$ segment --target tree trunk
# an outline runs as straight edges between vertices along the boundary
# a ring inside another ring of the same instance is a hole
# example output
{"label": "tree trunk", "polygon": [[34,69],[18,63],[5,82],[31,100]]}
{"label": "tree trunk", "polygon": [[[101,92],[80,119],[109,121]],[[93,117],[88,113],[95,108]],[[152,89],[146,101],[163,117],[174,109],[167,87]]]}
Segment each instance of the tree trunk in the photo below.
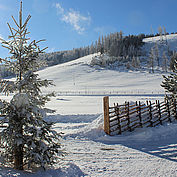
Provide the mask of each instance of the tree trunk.
{"label": "tree trunk", "polygon": [[[14,152],[14,168],[18,170],[23,170],[23,144],[18,144],[20,145],[15,145]],[[23,137],[23,129],[21,121],[21,117],[20,119],[17,115],[14,120],[16,120],[15,131],[17,132],[14,132],[18,135],[22,135],[20,136]]]}
{"label": "tree trunk", "polygon": [[16,145],[14,152],[14,168],[18,170],[23,170],[23,146],[21,145],[17,146]]}

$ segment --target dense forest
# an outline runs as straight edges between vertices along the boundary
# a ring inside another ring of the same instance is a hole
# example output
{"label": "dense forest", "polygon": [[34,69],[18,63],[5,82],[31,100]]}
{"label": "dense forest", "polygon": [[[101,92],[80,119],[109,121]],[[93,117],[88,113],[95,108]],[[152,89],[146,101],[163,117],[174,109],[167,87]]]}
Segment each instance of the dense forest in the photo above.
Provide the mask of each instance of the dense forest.
{"label": "dense forest", "polygon": [[118,57],[119,56],[127,56],[127,55],[131,56],[135,56],[140,55],[140,48],[143,44],[142,40],[145,36],[144,34],[136,35],[123,36],[123,34],[120,30],[120,32],[112,33],[101,37],[89,46],[73,49],[74,50],[63,51],[48,53],[41,55],[41,59],[42,59],[46,60],[48,65],[50,66],[65,62],[82,57],[91,54],[100,52],[101,53],[108,53],[112,56]]}

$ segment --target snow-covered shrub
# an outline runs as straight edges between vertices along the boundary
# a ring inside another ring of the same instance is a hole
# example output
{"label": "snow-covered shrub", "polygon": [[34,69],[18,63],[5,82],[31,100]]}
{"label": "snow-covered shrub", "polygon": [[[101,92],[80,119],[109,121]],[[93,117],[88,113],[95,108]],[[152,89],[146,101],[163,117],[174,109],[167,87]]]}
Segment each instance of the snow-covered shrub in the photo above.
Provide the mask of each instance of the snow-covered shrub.
{"label": "snow-covered shrub", "polygon": [[120,60],[120,57],[109,56],[111,55],[104,53],[106,54],[102,54],[94,56],[91,61],[90,65],[94,66],[95,65],[102,66],[100,67],[105,67],[114,63]]}
{"label": "snow-covered shrub", "polygon": [[90,64],[93,66],[96,65],[103,67],[116,68],[120,67],[121,66],[125,67],[126,69],[135,68],[140,68],[140,62],[139,57],[132,57],[126,56],[126,57],[124,56],[120,57],[122,56],[117,57],[111,56],[108,54],[102,54],[100,55],[94,56],[92,59]]}

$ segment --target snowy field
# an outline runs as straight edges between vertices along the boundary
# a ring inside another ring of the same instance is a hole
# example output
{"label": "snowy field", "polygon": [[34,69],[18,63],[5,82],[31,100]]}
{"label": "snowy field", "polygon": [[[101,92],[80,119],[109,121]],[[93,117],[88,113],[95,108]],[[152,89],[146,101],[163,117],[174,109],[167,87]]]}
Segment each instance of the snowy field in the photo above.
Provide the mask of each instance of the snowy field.
{"label": "snowy field", "polygon": [[56,96],[46,106],[56,110],[56,113],[45,118],[49,121],[55,121],[54,127],[58,132],[62,131],[64,133],[62,143],[67,153],[63,161],[65,165],[57,164],[54,169],[48,170],[44,172],[40,171],[33,174],[18,172],[8,168],[0,168],[0,176],[15,176],[48,177],[57,177],[94,176],[92,177],[103,176],[122,177],[155,176],[177,176],[177,172],[176,168],[177,162],[177,123],[168,124],[154,128],[138,129],[134,132],[112,137],[105,135],[103,128],[103,95],[110,95],[110,103],[122,103],[126,101],[144,101],[148,99],[152,100],[163,99],[164,90],[160,86],[163,79],[160,73],[151,74],[145,71],[129,71],[125,72],[92,67],[89,66],[92,55],[90,55],[67,63],[50,67],[39,72],[40,77],[54,80],[56,86],[42,90],[46,93],[52,91],[56,91]]}

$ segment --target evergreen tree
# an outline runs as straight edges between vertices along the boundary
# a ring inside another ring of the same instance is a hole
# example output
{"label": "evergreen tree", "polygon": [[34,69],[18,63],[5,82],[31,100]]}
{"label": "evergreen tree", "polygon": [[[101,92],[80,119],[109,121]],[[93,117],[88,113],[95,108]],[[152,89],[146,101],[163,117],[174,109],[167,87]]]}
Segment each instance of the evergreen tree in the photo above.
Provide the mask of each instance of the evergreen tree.
{"label": "evergreen tree", "polygon": [[173,53],[170,60],[170,70],[173,70],[171,71],[175,70],[174,65],[175,67],[175,62],[177,59],[177,52],[173,52]]}
{"label": "evergreen tree", "polygon": [[101,54],[101,46],[102,48],[100,36],[99,37],[98,41],[97,45],[98,43],[97,48],[97,52],[100,52]]}
{"label": "evergreen tree", "polygon": [[12,15],[12,18],[16,26],[16,29],[11,27],[9,23],[8,24],[11,34],[8,41],[1,39],[3,46],[9,50],[10,58],[0,59],[16,74],[15,81],[0,80],[0,92],[8,95],[10,92],[13,96],[9,102],[0,100],[1,112],[5,115],[1,122],[2,125],[6,126],[0,133],[1,140],[0,145],[2,149],[0,153],[4,160],[7,164],[12,163],[15,169],[22,170],[27,167],[30,168],[34,165],[37,167],[44,167],[49,166],[56,162],[58,154],[62,154],[60,142],[60,134],[52,130],[52,123],[49,123],[44,120],[46,113],[52,111],[46,108],[45,107],[46,102],[50,100],[50,96],[53,96],[53,93],[44,96],[41,92],[41,87],[48,87],[49,85],[53,85],[52,81],[46,79],[42,81],[35,72],[41,67],[41,63],[39,61],[39,54],[43,52],[46,49],[40,50],[38,45],[40,41],[31,41],[30,43],[27,37],[28,33],[27,26],[28,22],[31,17],[30,14],[23,25],[22,20],[22,0],[19,15],[19,22],[16,21]]}
{"label": "evergreen tree", "polygon": [[164,80],[161,85],[161,86],[165,88],[166,92],[168,93],[167,98],[172,99],[177,99],[177,57],[174,62],[174,68],[173,73],[168,76],[165,76],[163,75]]}

